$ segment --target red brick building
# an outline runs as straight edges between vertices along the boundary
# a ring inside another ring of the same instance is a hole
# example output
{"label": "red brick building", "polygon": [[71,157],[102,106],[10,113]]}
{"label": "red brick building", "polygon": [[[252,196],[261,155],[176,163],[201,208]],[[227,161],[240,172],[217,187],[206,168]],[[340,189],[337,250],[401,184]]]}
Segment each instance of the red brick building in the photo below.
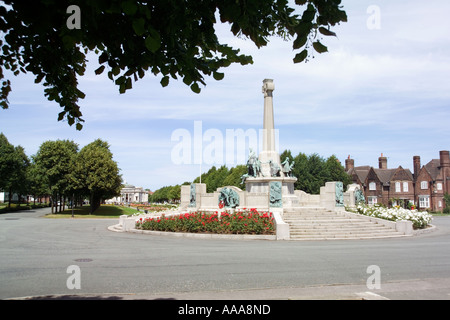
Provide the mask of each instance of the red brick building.
{"label": "red brick building", "polygon": [[398,205],[406,206],[410,202],[414,203],[414,180],[413,175],[409,169],[405,169],[401,166],[391,169],[387,168],[387,158],[382,155],[379,158],[379,167],[377,168],[366,166],[355,167],[353,159],[348,158],[345,163],[347,172],[352,178],[353,183],[361,185],[363,191],[366,199],[366,203],[370,205],[378,204],[382,204],[387,206]]}
{"label": "red brick building", "polygon": [[444,195],[450,192],[450,162],[449,151],[440,151],[440,155],[439,159],[434,159],[421,167],[420,157],[415,155],[413,159],[415,182],[415,202],[419,208],[428,209],[435,211],[441,211],[445,208]]}
{"label": "red brick building", "polygon": [[370,205],[378,203],[388,206],[397,205],[406,206],[410,201],[420,209],[435,211],[441,211],[445,208],[444,195],[450,192],[450,160],[449,151],[440,151],[439,159],[433,159],[422,167],[420,156],[413,156],[413,175],[409,169],[405,169],[400,166],[395,169],[387,169],[387,158],[382,155],[379,158],[379,167],[375,168],[368,166],[364,166],[354,167],[354,160],[349,157],[345,162],[346,171],[352,178],[353,182],[361,185],[366,198],[366,202]]}

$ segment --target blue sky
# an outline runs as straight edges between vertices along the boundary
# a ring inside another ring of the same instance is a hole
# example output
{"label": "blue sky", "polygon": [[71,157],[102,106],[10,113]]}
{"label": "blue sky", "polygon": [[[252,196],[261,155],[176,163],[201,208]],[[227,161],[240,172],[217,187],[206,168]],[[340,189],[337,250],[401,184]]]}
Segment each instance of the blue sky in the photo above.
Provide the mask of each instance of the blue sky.
{"label": "blue sky", "polygon": [[[217,25],[219,39],[254,57],[254,65],[232,66],[223,70],[225,77],[221,82],[210,78],[200,94],[195,94],[180,81],[171,80],[169,86],[163,89],[159,83],[160,78],[150,74],[133,85],[133,89],[122,95],[118,94],[118,88],[105,75],[95,76],[96,57],[92,56],[85,76],[79,80],[81,90],[86,93],[86,98],[80,102],[85,122],[82,132],[64,122],[57,122],[60,106],[45,99],[42,85],[35,85],[33,75],[10,77],[13,86],[9,110],[0,110],[0,129],[13,145],[22,145],[28,155],[35,154],[41,143],[47,140],[70,139],[83,146],[98,138],[108,141],[124,179],[129,183],[154,190],[166,185],[172,185],[194,180],[201,170],[205,171],[213,164],[175,164],[171,153],[177,142],[170,139],[175,130],[183,128],[194,135],[194,121],[201,121],[203,132],[212,129],[225,135],[227,130],[258,130],[262,128],[263,106],[262,81],[268,77],[275,82],[274,101],[275,126],[279,131],[279,151],[290,149],[295,156],[300,152],[328,157],[335,154],[343,163],[349,154],[355,161],[355,165],[377,165],[381,153],[388,157],[388,166],[412,168],[412,156],[421,155],[422,164],[439,157],[439,150],[449,150],[450,120],[450,20],[447,16],[450,11],[450,2],[444,0],[434,1],[342,1],[349,21],[335,28],[338,38],[328,37],[324,40],[330,52],[316,55],[308,63],[292,64],[294,54],[291,43],[273,37],[267,47],[258,50],[250,41],[233,37],[227,25]],[[374,11],[368,10],[374,4],[379,10],[379,28],[369,28]]]}

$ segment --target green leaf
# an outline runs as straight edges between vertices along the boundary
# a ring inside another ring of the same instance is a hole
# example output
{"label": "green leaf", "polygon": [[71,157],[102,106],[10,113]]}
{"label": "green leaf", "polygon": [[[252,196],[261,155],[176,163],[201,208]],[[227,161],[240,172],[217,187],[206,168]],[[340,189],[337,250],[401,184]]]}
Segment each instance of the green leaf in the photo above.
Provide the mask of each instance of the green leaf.
{"label": "green leaf", "polygon": [[308,4],[307,10],[304,11],[302,16],[302,20],[306,22],[312,22],[314,19],[316,13],[316,9],[315,8],[312,4]]}
{"label": "green leaf", "polygon": [[125,88],[126,90],[131,89],[132,89],[132,80],[129,76],[126,80]]}
{"label": "green leaf", "polygon": [[329,51],[326,49],[328,48],[319,42],[321,41],[317,41],[313,43],[313,46],[315,50],[319,53],[323,53]]}
{"label": "green leaf", "polygon": [[294,27],[295,32],[296,32],[298,37],[307,37],[310,33],[313,26],[314,25],[310,22],[305,22],[303,21],[298,24],[298,25]]}
{"label": "green leaf", "polygon": [[145,32],[145,20],[142,18],[137,18],[139,19],[134,19],[132,25],[133,29],[138,36],[140,36],[144,34]]}
{"label": "green leaf", "polygon": [[99,68],[95,70],[95,74],[98,75],[102,73],[104,71],[105,67],[106,66],[103,66],[99,67]]}
{"label": "green leaf", "polygon": [[196,83],[193,83],[190,87],[193,92],[199,94],[201,91],[200,86],[199,88],[198,83],[194,82]]}
{"label": "green leaf", "polygon": [[320,33],[326,36],[336,36],[336,33],[333,32],[329,30],[324,27],[320,27],[319,30]]}
{"label": "green leaf", "polygon": [[145,45],[148,50],[153,53],[155,53],[161,46],[161,40],[159,35],[156,31],[156,36],[155,33],[152,37],[152,35],[147,36],[145,40]]}
{"label": "green leaf", "polygon": [[81,129],[82,131],[83,125],[81,123],[77,123],[76,126],[76,130],[80,131]]}
{"label": "green leaf", "polygon": [[35,82],[36,83],[40,83],[44,77],[44,74],[40,74],[36,77]]}
{"label": "green leaf", "polygon": [[298,49],[302,47],[306,44],[307,40],[307,36],[301,36],[303,37],[297,36],[296,40],[293,43],[293,48],[294,50]]}
{"label": "green leaf", "polygon": [[136,4],[132,1],[128,1],[121,3],[121,6],[123,10],[126,15],[134,15],[136,12],[138,8]]}
{"label": "green leaf", "polygon": [[188,74],[186,74],[183,79],[183,83],[185,83],[187,85],[191,85],[193,81],[190,75]]}
{"label": "green leaf", "polygon": [[138,74],[140,79],[141,78],[142,79],[144,77],[145,73],[143,69],[138,69]]}
{"label": "green leaf", "polygon": [[307,58],[308,54],[308,52],[305,48],[303,51],[297,54],[296,55],[293,60],[295,64],[296,63],[299,63],[303,61]]}
{"label": "green leaf", "polygon": [[126,88],[125,83],[122,83],[119,87],[119,92],[120,94],[124,94],[126,90]]}
{"label": "green leaf", "polygon": [[224,73],[214,72],[213,73],[213,77],[215,80],[219,80],[218,81],[223,79],[224,77]]}
{"label": "green leaf", "polygon": [[121,67],[117,66],[113,68],[112,69],[112,73],[115,77],[116,76],[120,73],[120,68]]}
{"label": "green leaf", "polygon": [[63,119],[66,113],[66,111],[63,111],[59,113],[58,116],[58,121],[64,120]]}
{"label": "green leaf", "polygon": [[107,52],[103,52],[102,55],[101,53],[98,59],[99,64],[102,64],[107,61],[108,57],[108,56]]}
{"label": "green leaf", "polygon": [[126,81],[126,77],[125,76],[121,76],[115,80],[115,84],[117,85],[121,85]]}
{"label": "green leaf", "polygon": [[169,83],[169,78],[168,76],[164,76],[161,80],[160,82],[162,86],[162,87],[166,87]]}

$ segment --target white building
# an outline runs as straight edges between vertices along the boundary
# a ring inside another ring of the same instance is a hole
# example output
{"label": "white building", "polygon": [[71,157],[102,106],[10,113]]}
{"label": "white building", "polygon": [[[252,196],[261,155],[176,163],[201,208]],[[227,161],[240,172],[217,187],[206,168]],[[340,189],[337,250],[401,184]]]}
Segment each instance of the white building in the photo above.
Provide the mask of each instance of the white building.
{"label": "white building", "polygon": [[[9,192],[2,192],[4,191],[0,192],[0,203],[4,203],[9,202]],[[18,202],[18,195],[15,193],[13,193],[12,202]],[[25,203],[26,201],[26,197],[22,196],[22,199]]]}
{"label": "white building", "polygon": [[148,202],[148,192],[141,187],[136,187],[132,185],[128,184],[125,183],[124,189],[123,187],[120,192],[120,196],[107,200],[106,203],[137,203]]}

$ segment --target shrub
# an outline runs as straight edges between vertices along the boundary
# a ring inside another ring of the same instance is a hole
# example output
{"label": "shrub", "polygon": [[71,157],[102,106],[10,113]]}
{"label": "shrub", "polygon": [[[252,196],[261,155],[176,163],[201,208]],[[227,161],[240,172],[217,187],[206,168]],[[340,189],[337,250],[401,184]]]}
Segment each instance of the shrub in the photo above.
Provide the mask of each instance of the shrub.
{"label": "shrub", "polygon": [[422,212],[417,210],[410,210],[399,207],[390,208],[386,208],[378,206],[374,206],[372,207],[364,205],[359,205],[356,207],[357,213],[365,215],[384,219],[392,221],[407,220],[412,221],[413,225],[415,229],[425,228],[432,220],[432,215],[425,211]]}

